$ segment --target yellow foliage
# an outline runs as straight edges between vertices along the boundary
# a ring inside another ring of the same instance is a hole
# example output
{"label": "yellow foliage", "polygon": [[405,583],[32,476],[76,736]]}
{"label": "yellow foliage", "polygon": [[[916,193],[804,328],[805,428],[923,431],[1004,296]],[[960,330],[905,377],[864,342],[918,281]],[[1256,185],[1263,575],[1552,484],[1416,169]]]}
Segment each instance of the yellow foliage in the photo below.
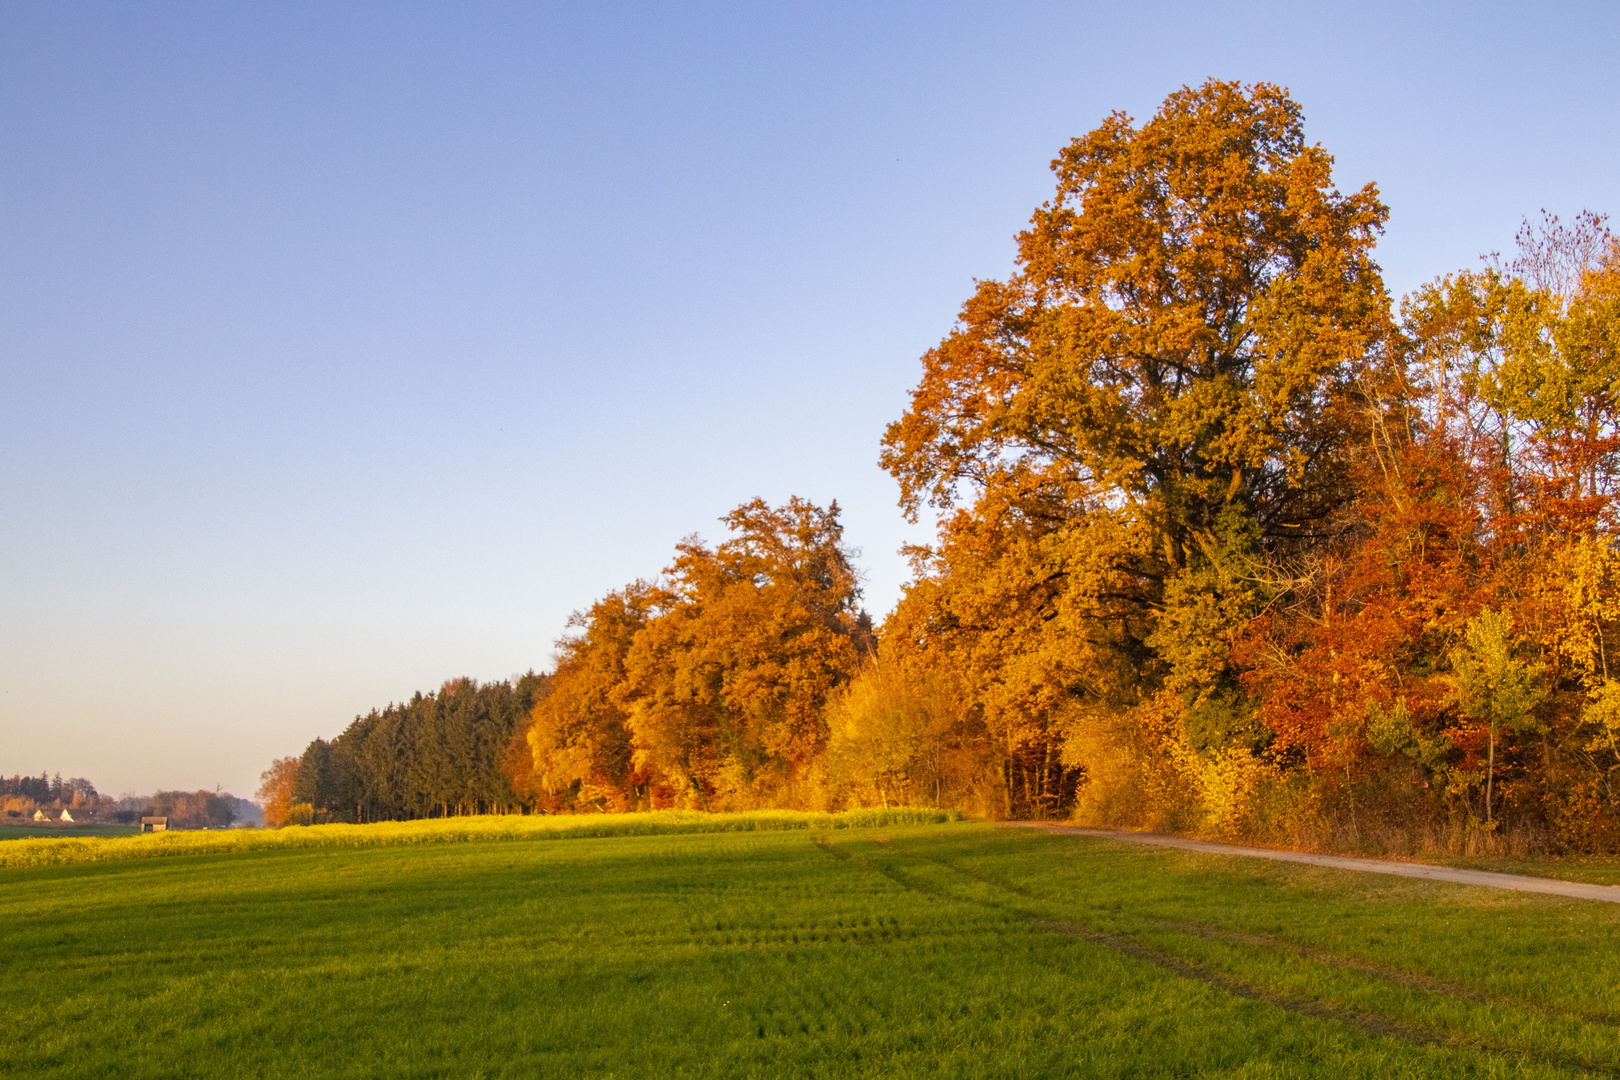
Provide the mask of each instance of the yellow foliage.
{"label": "yellow foliage", "polygon": [[18,795],[7,795],[0,798],[0,814],[9,815],[15,814],[19,818],[31,819],[37,808],[35,801],[29,797]]}
{"label": "yellow foliage", "polygon": [[1235,837],[1244,835],[1255,810],[1256,800],[1266,786],[1278,779],[1280,771],[1274,759],[1257,755],[1244,747],[1222,747],[1200,763],[1199,777],[1203,818],[1202,828],[1217,835]]}
{"label": "yellow foliage", "polygon": [[265,825],[270,828],[277,828],[288,822],[293,790],[302,760],[294,755],[274,760],[270,768],[261,774],[261,783],[256,793],[262,808]]}
{"label": "yellow foliage", "polygon": [[858,805],[940,805],[950,769],[947,758],[952,730],[964,723],[966,710],[960,681],[949,669],[929,668],[910,678],[898,663],[877,660],[866,665],[851,683],[832,700],[828,709],[827,765],[830,783]]}
{"label": "yellow foliage", "polygon": [[1589,536],[1581,536],[1571,543],[1561,545],[1545,560],[1550,566],[1563,568],[1563,616],[1556,630],[1555,643],[1559,652],[1573,664],[1589,685],[1601,685],[1609,675],[1603,631],[1620,617],[1620,595],[1615,586],[1616,554],[1609,544]]}
{"label": "yellow foliage", "polygon": [[1077,794],[1075,817],[1085,822],[1150,829],[1183,829],[1197,826],[1203,816],[1204,763],[1186,740],[1182,724],[1183,703],[1179,694],[1161,691],[1134,709],[1076,708],[1063,718],[1063,761],[1085,769],[1085,779]]}

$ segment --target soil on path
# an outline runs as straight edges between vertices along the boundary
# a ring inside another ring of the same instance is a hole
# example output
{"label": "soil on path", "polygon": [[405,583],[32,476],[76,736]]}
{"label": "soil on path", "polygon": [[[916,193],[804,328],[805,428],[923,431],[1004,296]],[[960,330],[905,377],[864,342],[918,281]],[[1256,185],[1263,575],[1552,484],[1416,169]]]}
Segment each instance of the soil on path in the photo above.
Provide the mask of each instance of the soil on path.
{"label": "soil on path", "polygon": [[1367,858],[1315,854],[1206,842],[1150,833],[1118,831],[1048,822],[1003,822],[1004,826],[1029,828],[1182,849],[1220,855],[1250,857],[1376,873],[1620,903],[1620,886],[1608,886],[1518,875]]}

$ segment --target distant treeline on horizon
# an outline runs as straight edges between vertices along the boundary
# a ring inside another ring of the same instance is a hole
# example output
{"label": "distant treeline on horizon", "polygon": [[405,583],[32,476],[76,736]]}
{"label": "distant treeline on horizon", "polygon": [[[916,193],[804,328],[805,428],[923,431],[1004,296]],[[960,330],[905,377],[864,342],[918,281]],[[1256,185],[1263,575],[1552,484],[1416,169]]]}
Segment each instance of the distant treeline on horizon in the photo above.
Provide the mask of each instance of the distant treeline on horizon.
{"label": "distant treeline on horizon", "polygon": [[256,803],[221,792],[157,791],[150,795],[124,795],[116,798],[100,794],[92,782],[84,778],[63,779],[60,773],[52,775],[43,772],[37,777],[15,774],[8,778],[0,775],[0,823],[32,820],[37,812],[44,812],[49,820],[60,821],[61,812],[66,810],[75,824],[131,824],[144,816],[165,816],[173,828],[225,828],[237,824],[263,824],[262,812]]}

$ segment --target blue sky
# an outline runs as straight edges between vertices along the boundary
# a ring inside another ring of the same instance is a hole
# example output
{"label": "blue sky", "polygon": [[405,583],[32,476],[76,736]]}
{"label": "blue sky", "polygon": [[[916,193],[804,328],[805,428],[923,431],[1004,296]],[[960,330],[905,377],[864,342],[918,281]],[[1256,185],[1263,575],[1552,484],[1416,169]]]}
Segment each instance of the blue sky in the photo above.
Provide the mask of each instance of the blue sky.
{"label": "blue sky", "polygon": [[463,674],[487,680],[545,666],[570,610],[665,565],[682,535],[719,536],[718,516],[752,496],[838,500],[867,574],[867,605],[881,618],[906,576],[898,545],[928,537],[901,519],[877,443],[975,279],[1009,272],[1015,234],[1050,189],[1050,158],[1116,108],[1144,118],[1168,92],[1211,76],[1286,84],[1306,111],[1308,136],[1335,154],[1341,189],[1376,181],[1394,212],[1379,257],[1395,294],[1509,244],[1522,215],[1620,210],[1619,9],[1611,5],[1369,4],[388,4],[0,3],[0,770],[85,775],[107,791],[220,786],[249,795],[268,760],[340,731],[355,714]]}

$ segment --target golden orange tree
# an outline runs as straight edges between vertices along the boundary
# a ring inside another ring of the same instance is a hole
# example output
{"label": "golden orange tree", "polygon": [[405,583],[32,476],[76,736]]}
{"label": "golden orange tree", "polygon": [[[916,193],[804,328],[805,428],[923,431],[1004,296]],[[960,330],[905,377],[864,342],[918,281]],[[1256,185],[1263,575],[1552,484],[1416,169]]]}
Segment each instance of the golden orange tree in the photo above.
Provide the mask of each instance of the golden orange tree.
{"label": "golden orange tree", "polygon": [[883,463],[900,482],[902,503],[913,516],[924,503],[947,510],[929,572],[940,584],[939,623],[959,637],[959,655],[1008,760],[1009,803],[1037,807],[1046,774],[1060,749],[1095,743],[1084,731],[1132,709],[1137,721],[1118,737],[1148,739],[1144,760],[1164,761],[1169,742],[1208,756],[1261,738],[1224,651],[1235,629],[1264,601],[1250,566],[1322,540],[1351,496],[1350,453],[1393,380],[1388,299],[1370,251],[1387,214],[1372,185],[1346,196],[1333,188],[1330,155],[1305,141],[1301,109],[1276,86],[1211,82],[1173,94],[1145,124],[1118,113],[1065,148],[1053,164],[1058,189],[1018,238],[1018,271],[1005,281],[981,281],[951,333],[927,355],[910,407],[885,435]]}
{"label": "golden orange tree", "polygon": [[877,649],[865,658],[853,680],[830,700],[827,712],[829,781],[837,798],[858,805],[912,804],[955,807],[988,816],[1005,813],[1005,786],[999,773],[1004,765],[964,676],[964,665],[954,651],[957,639],[938,625],[938,583],[925,577],[909,583],[902,599],[884,623]]}
{"label": "golden orange tree", "polygon": [[628,809],[676,805],[703,808],[825,805],[827,798],[824,767],[828,697],[847,682],[875,641],[858,603],[860,592],[835,503],[824,509],[797,497],[776,508],[756,498],[724,517],[731,538],[711,547],[692,537],[677,546],[677,557],[657,583],[639,583],[604,598],[571,620],[572,633],[559,641],[558,663],[547,697],[536,706],[524,734],[529,757],[513,773],[539,805],[549,810]]}
{"label": "golden orange tree", "polygon": [[871,644],[871,632],[858,606],[860,591],[850,556],[843,543],[837,503],[823,509],[796,497],[778,508],[754,499],[723,518],[733,537],[711,548],[694,539],[678,545],[678,557],[665,574],[659,614],[638,633],[625,661],[626,676],[614,698],[627,713],[637,766],[676,788],[680,801],[700,806],[812,805],[825,798],[818,770],[826,740],[824,711],[829,695],[853,675],[860,652]]}
{"label": "golden orange tree", "polygon": [[286,823],[292,803],[293,790],[301,763],[301,758],[297,756],[287,756],[275,760],[267,770],[261,774],[261,783],[255,794],[262,808],[265,825],[271,828],[278,828]]}
{"label": "golden orange tree", "polygon": [[558,641],[557,663],[549,694],[537,704],[523,733],[524,768],[511,768],[515,783],[521,776],[524,792],[547,811],[596,809],[623,811],[644,805],[653,797],[648,778],[634,774],[631,759],[631,739],[626,715],[615,699],[625,678],[625,660],[636,636],[657,613],[658,589],[640,582],[611,593],[568,621],[572,632]]}

